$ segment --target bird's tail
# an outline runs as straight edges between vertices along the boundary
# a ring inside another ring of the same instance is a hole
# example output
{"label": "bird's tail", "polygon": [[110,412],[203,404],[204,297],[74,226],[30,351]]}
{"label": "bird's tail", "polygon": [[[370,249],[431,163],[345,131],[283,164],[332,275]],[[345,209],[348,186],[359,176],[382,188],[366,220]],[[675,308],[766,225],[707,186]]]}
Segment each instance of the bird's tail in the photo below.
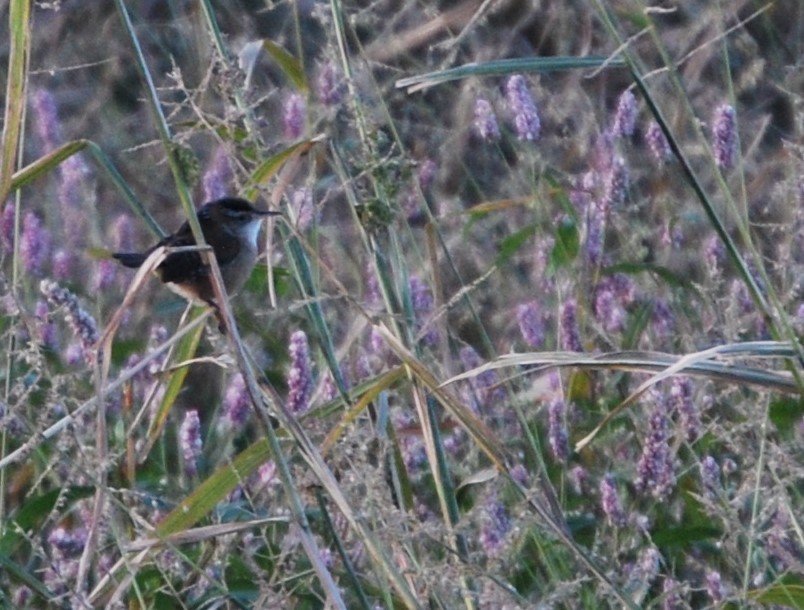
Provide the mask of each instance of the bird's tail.
{"label": "bird's tail", "polygon": [[131,268],[136,268],[142,265],[142,263],[146,260],[147,256],[141,253],[113,253],[112,256],[119,261],[123,266]]}

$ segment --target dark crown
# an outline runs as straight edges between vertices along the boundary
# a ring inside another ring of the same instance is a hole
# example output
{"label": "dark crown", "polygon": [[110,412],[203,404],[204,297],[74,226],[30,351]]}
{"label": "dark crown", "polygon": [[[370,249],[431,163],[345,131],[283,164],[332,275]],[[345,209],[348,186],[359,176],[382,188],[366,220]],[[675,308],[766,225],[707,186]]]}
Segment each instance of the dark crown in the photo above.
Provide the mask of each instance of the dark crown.
{"label": "dark crown", "polygon": [[205,205],[199,210],[199,214],[208,217],[215,213],[219,213],[228,218],[236,221],[245,222],[253,220],[255,216],[270,215],[276,215],[280,212],[258,210],[249,201],[239,198],[229,197],[214,201]]}

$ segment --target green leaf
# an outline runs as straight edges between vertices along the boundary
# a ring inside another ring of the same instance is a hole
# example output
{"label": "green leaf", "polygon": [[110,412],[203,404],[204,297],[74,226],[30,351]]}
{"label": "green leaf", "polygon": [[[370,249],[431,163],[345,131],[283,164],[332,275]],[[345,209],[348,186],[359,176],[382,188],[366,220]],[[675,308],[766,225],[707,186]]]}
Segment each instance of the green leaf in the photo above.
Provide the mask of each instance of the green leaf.
{"label": "green leaf", "polygon": [[589,401],[593,394],[593,384],[590,375],[587,371],[573,371],[570,376],[567,395],[568,400],[578,403],[585,403]]}
{"label": "green leaf", "polygon": [[[258,295],[263,295],[267,294],[267,269],[265,263],[258,263],[245,284],[244,292],[251,293]],[[278,296],[282,296],[287,295],[290,289],[292,279],[288,270],[286,267],[274,266],[272,270],[274,283],[274,287]]]}
{"label": "green leaf", "polygon": [[271,453],[267,439],[261,439],[239,454],[231,463],[219,469],[207,479],[187,498],[178,505],[157,527],[157,535],[162,537],[182,531],[193,526],[204,517],[238,485],[247,478],[271,457]]}
{"label": "green leaf", "polygon": [[502,241],[498,250],[498,255],[494,265],[501,266],[517,252],[538,229],[538,225],[532,224],[507,237]]}
{"label": "green leaf", "polygon": [[772,422],[783,436],[788,437],[792,435],[796,425],[801,419],[804,414],[804,399],[790,396],[777,396],[771,401],[769,416]]}
{"label": "green leaf", "polygon": [[576,224],[570,217],[565,216],[560,221],[555,234],[555,243],[551,252],[550,259],[550,267],[552,271],[570,264],[578,255],[580,243],[579,236]]}
{"label": "green leaf", "polygon": [[245,141],[248,136],[248,131],[242,127],[225,124],[214,126],[214,130],[218,136],[226,140],[239,144]]}
{"label": "green leaf", "polygon": [[562,184],[558,176],[554,175],[551,171],[546,171],[541,178],[547,183],[550,188],[549,195],[555,202],[559,204],[563,212],[577,223],[578,221],[578,213],[575,207],[572,203],[566,189]]}
{"label": "green leaf", "polygon": [[644,302],[628,317],[628,324],[623,334],[623,338],[622,345],[623,349],[635,349],[639,344],[639,340],[652,318],[655,305],[651,302]]}
{"label": "green leaf", "polygon": [[268,39],[262,40],[262,47],[274,60],[285,74],[291,81],[296,89],[303,93],[307,93],[309,88],[302,64],[285,49]]}
{"label": "green leaf", "polygon": [[89,141],[83,140],[75,140],[67,143],[39,158],[14,174],[11,180],[10,189],[12,192],[26,185],[42,175],[54,170],[61,162],[87,147]]}
{"label": "green leaf", "polygon": [[765,605],[789,608],[804,608],[804,582],[800,575],[788,574],[783,577],[780,581],[773,584],[760,590],[748,591],[748,598]]}
{"label": "green leaf", "polygon": [[657,546],[664,547],[682,547],[686,548],[706,540],[719,538],[722,534],[721,530],[716,527],[709,525],[683,525],[678,527],[670,527],[657,530],[652,537],[653,541]]}
{"label": "green leaf", "polygon": [[314,145],[323,140],[323,137],[316,137],[303,141],[293,145],[283,150],[260,163],[250,177],[249,183],[244,191],[246,198],[253,200],[259,194],[256,187],[263,184],[272,178],[287,161],[296,156],[306,153]]}

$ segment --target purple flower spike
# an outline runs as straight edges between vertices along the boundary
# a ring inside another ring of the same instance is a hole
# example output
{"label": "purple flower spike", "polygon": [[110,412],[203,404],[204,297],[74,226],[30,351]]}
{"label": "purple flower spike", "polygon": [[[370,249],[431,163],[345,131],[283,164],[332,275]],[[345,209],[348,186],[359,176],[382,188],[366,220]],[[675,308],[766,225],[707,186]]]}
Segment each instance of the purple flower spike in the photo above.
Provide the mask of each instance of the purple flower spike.
{"label": "purple flower spike", "polygon": [[670,445],[669,424],[665,405],[660,402],[655,407],[649,421],[649,431],[637,469],[636,489],[640,492],[649,492],[655,499],[665,499],[675,484],[674,459]]}
{"label": "purple flower spike", "polygon": [[12,596],[12,605],[19,608],[26,607],[33,597],[33,591],[25,585],[20,585],[14,592]]}
{"label": "purple flower spike", "polygon": [[[417,319],[417,331],[422,331],[422,322],[426,322],[432,312],[434,304],[434,300],[432,292],[427,283],[414,275],[410,277],[409,285],[413,309]],[[427,345],[434,345],[438,339],[438,330],[430,326],[424,333],[422,337],[423,343]]]}
{"label": "purple flower spike", "polygon": [[[504,388],[499,386],[499,378],[495,370],[487,370],[476,375],[471,381],[472,388],[476,394],[477,399],[481,408],[485,409],[493,407],[497,401],[504,399],[506,393]],[[459,357],[465,369],[469,370],[481,366],[484,362],[475,349],[470,346],[466,346],[460,350]]]}
{"label": "purple flower spike", "polygon": [[650,151],[655,160],[661,164],[669,161],[672,157],[672,152],[668,141],[660,126],[653,120],[648,126],[645,137]]}
{"label": "purple flower spike", "polygon": [[520,140],[536,141],[539,137],[541,126],[540,120],[535,102],[527,86],[525,79],[522,75],[513,75],[508,80],[506,86],[506,97],[513,116],[517,135]]}
{"label": "purple flower spike", "polygon": [[589,474],[585,468],[579,464],[569,469],[568,476],[571,486],[571,488],[575,494],[580,496],[584,491],[584,487],[589,477]]}
{"label": "purple flower spike", "polygon": [[319,70],[316,80],[316,88],[317,96],[320,102],[327,106],[333,106],[339,103],[343,96],[343,88],[342,77],[338,72],[335,66],[332,62],[327,62]]}
{"label": "purple flower spike", "polygon": [[133,246],[133,242],[134,232],[130,215],[123,213],[125,214],[119,214],[112,225],[112,232],[115,239],[116,247],[120,250],[130,250]]}
{"label": "purple flower spike", "polygon": [[722,581],[720,573],[713,570],[706,573],[706,587],[708,595],[713,603],[720,603],[724,598],[726,593]]}
{"label": "purple flower spike", "polygon": [[723,104],[716,109],[714,114],[712,130],[713,145],[716,163],[722,169],[727,170],[733,168],[736,162],[738,151],[738,143],[736,119],[736,113],[733,107],[727,104]]}
{"label": "purple flower spike", "polygon": [[616,287],[611,279],[605,277],[595,289],[594,294],[593,310],[596,318],[608,332],[616,332],[621,330],[625,327],[626,312],[621,303],[616,291]]}
{"label": "purple flower spike", "polygon": [[487,555],[494,556],[500,552],[504,544],[505,537],[511,528],[511,522],[506,510],[496,497],[491,497],[487,503],[486,508],[486,517],[487,521],[483,527],[480,534],[480,543]]}
{"label": "purple flower spike", "polygon": [[85,184],[86,179],[90,174],[90,169],[79,153],[65,160],[60,167],[59,201],[62,205],[63,212],[72,230],[79,231],[86,223],[86,217],[81,214],[81,209],[90,193]]}
{"label": "purple flower spike", "polygon": [[85,361],[91,364],[94,360],[94,347],[100,338],[95,320],[79,305],[77,297],[68,290],[60,287],[57,283],[50,280],[43,280],[40,284],[40,291],[52,306],[66,308],[65,318],[79,339]]}
{"label": "purple flower spike", "polygon": [[51,264],[53,276],[57,279],[62,280],[69,278],[73,270],[73,265],[75,261],[75,258],[72,253],[65,249],[59,249],[52,256]]}
{"label": "purple flower spike", "polygon": [[36,214],[30,211],[25,214],[23,219],[20,251],[23,267],[27,273],[37,276],[42,276],[44,263],[49,257],[51,238],[50,233],[42,226],[42,222]]}
{"label": "purple flower spike", "polygon": [[698,409],[694,403],[692,393],[692,386],[691,382],[688,378],[676,377],[673,381],[670,393],[671,404],[679,415],[681,425],[685,433],[687,441],[691,442],[695,440],[699,437],[701,430],[701,424],[700,415]]}
{"label": "purple flower spike", "polygon": [[704,258],[709,275],[714,278],[719,277],[723,269],[726,259],[725,246],[719,237],[714,233],[704,242]]}
{"label": "purple flower spike", "polygon": [[245,386],[244,380],[241,374],[237,373],[232,379],[225,393],[223,403],[223,416],[222,420],[233,429],[238,429],[244,425],[248,417],[249,413],[250,401]]}
{"label": "purple flower spike", "polygon": [[40,321],[41,325],[40,330],[42,343],[49,348],[56,350],[58,342],[55,325],[50,320],[49,309],[45,301],[40,300],[36,302],[34,309],[34,316]]}
{"label": "purple flower spike", "polygon": [[81,523],[71,528],[60,525],[50,531],[46,540],[48,547],[49,566],[44,570],[43,579],[46,586],[52,591],[60,595],[66,594],[75,587],[75,581],[79,568],[79,559],[87,540],[87,530]]}
{"label": "purple flower spike", "polygon": [[437,173],[438,167],[435,161],[429,158],[427,158],[418,166],[417,177],[421,191],[427,191],[432,185]]}
{"label": "purple flower spike", "polygon": [[660,338],[665,338],[671,335],[674,324],[674,319],[673,314],[667,302],[662,299],[657,299],[654,303],[654,308],[651,323],[655,333]]}
{"label": "purple flower spike", "polygon": [[538,306],[535,300],[518,306],[516,314],[521,334],[529,347],[537,348],[542,346],[544,341],[544,328]]}
{"label": "purple flower spike", "polygon": [[524,465],[520,464],[516,464],[511,468],[510,472],[512,479],[524,487],[528,487],[530,484],[531,477]]}
{"label": "purple flower spike", "polygon": [[32,108],[35,119],[34,124],[35,130],[43,144],[43,148],[48,152],[56,148],[62,140],[61,131],[55,99],[51,93],[44,89],[33,92],[32,99]]}
{"label": "purple flower spike", "polygon": [[625,202],[629,185],[629,174],[628,169],[623,158],[618,156],[614,158],[605,179],[604,186],[603,200],[602,202],[604,210],[615,209],[621,206]]}
{"label": "purple flower spike", "polygon": [[12,253],[14,242],[15,220],[15,205],[13,202],[9,202],[4,206],[2,216],[2,225],[0,229],[0,238],[2,241],[2,245],[6,253]]}
{"label": "purple flower spike", "polygon": [[[58,190],[58,197],[62,206],[63,222],[67,229],[67,238],[73,246],[77,246],[77,240],[86,233],[86,216],[81,211],[81,207],[92,194],[85,186],[85,178],[90,174],[90,170],[80,154],[76,154],[63,161],[59,168],[60,180]],[[52,94],[45,90],[39,90],[32,95],[32,108],[35,121],[35,129],[42,142],[44,150],[49,151],[56,149],[63,140],[56,102]]]}
{"label": "purple flower spike", "polygon": [[117,276],[118,266],[111,260],[104,259],[99,261],[95,271],[94,283],[97,290],[102,292],[109,289],[114,282]]}
{"label": "purple flower spike", "polygon": [[203,445],[202,444],[200,419],[197,410],[189,410],[185,415],[184,419],[180,427],[179,433],[180,447],[184,462],[185,473],[190,477],[194,477],[198,471],[198,460],[201,454]]}
{"label": "purple flower spike", "polygon": [[690,606],[685,605],[680,592],[681,588],[680,584],[671,578],[665,578],[662,588],[664,599],[662,605],[662,610],[680,610],[683,608],[687,608]]}
{"label": "purple flower spike", "polygon": [[564,349],[568,351],[581,352],[583,348],[577,324],[577,307],[575,299],[569,299],[561,307],[560,327],[561,335],[561,342]]}
{"label": "purple flower spike", "polygon": [[584,254],[586,259],[590,264],[595,265],[599,264],[602,259],[604,240],[606,217],[606,211],[602,205],[592,201],[589,206],[586,221],[586,228],[584,244]]}
{"label": "purple flower spike", "polygon": [[630,138],[633,134],[635,129],[637,114],[637,103],[636,98],[630,90],[626,90],[620,95],[612,128],[612,132],[615,137]]}
{"label": "purple flower spike", "polygon": [[627,581],[624,588],[628,591],[631,599],[639,604],[644,598],[652,584],[658,574],[662,558],[660,552],[654,547],[650,547],[641,552],[635,563],[631,565]]}
{"label": "purple flower spike", "polygon": [[715,459],[711,456],[707,456],[701,461],[700,468],[700,475],[705,497],[712,499],[717,498],[721,491],[720,473],[720,469]]}
{"label": "purple flower spike", "polygon": [[566,407],[564,400],[559,397],[552,399],[548,406],[548,439],[554,458],[559,462],[565,462],[569,455],[569,446],[567,429],[564,422]]}
{"label": "purple flower spike", "polygon": [[619,495],[615,479],[611,474],[606,474],[600,484],[601,506],[610,524],[616,527],[623,527],[626,523],[626,517]]}
{"label": "purple flower spike", "polygon": [[477,133],[481,139],[487,142],[497,142],[500,138],[500,129],[492,106],[490,102],[483,98],[477,98],[474,111],[474,126]]}
{"label": "purple flower spike", "polygon": [[223,146],[219,146],[216,151],[202,179],[205,201],[210,201],[222,198],[230,192],[233,175],[227,152]]}
{"label": "purple flower spike", "polygon": [[311,394],[313,385],[312,380],[312,366],[307,337],[304,331],[298,330],[291,335],[289,348],[291,363],[288,379],[288,407],[291,412],[298,414],[306,412],[309,407]]}
{"label": "purple flower spike", "polygon": [[[331,370],[327,369],[324,375],[321,393],[321,399],[326,402],[333,400],[340,395],[338,386]],[[345,387],[348,388],[350,384],[349,370],[343,366],[339,366],[338,374],[341,378]]]}
{"label": "purple flower spike", "polygon": [[303,232],[308,230],[316,219],[316,212],[312,188],[305,186],[293,191],[291,198],[292,206],[296,215],[296,223],[299,231]]}
{"label": "purple flower spike", "polygon": [[305,98],[301,95],[297,93],[293,93],[285,100],[283,117],[284,137],[288,140],[296,140],[301,137],[304,131],[305,122],[306,104]]}

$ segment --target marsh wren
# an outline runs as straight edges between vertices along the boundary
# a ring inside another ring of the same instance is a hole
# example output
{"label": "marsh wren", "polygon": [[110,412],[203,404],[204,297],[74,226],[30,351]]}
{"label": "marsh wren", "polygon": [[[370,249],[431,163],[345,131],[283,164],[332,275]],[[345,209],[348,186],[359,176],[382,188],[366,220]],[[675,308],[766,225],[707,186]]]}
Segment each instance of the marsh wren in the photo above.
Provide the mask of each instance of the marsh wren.
{"label": "marsh wren", "polygon": [[[227,293],[234,294],[241,288],[250,275],[257,258],[257,238],[263,216],[281,214],[273,211],[260,211],[244,199],[228,197],[204,204],[196,213],[205,240],[214,252]],[[166,257],[155,270],[156,275],[173,291],[189,301],[205,303],[218,310],[210,277],[210,270],[198,251],[168,253]],[[154,246],[143,253],[113,253],[113,257],[127,267],[138,268],[155,249],[161,246],[178,248],[197,245],[189,224],[185,221],[175,233],[167,236]]]}

